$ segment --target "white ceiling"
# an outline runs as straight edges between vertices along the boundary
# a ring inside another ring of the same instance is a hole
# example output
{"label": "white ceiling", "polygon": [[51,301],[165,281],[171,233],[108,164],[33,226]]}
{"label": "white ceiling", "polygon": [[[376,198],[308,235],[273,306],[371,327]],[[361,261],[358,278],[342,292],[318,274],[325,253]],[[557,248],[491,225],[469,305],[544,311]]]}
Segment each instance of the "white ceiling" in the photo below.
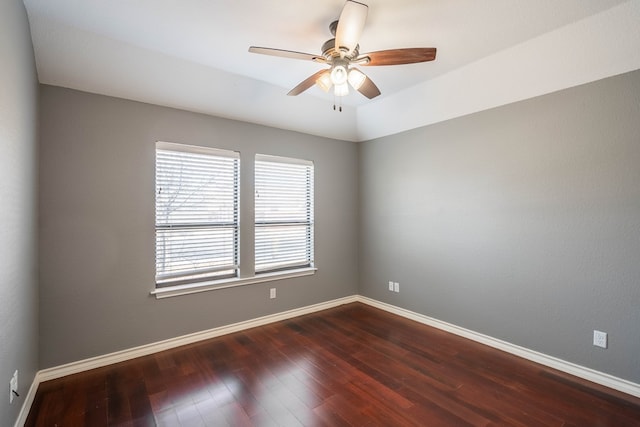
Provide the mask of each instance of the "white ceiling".
{"label": "white ceiling", "polygon": [[437,61],[419,64],[363,68],[383,93],[372,101],[355,92],[344,98],[344,112],[332,111],[333,97],[314,87],[298,97],[286,97],[287,91],[323,66],[317,63],[247,53],[250,44],[319,54],[322,43],[331,37],[327,26],[339,16],[345,0],[306,1],[281,0],[24,0],[29,18],[40,82],[298,131],[346,140],[370,139],[612,75],[640,68],[640,0],[364,0],[369,6],[368,19],[360,41],[361,52],[404,47],[438,47]]}

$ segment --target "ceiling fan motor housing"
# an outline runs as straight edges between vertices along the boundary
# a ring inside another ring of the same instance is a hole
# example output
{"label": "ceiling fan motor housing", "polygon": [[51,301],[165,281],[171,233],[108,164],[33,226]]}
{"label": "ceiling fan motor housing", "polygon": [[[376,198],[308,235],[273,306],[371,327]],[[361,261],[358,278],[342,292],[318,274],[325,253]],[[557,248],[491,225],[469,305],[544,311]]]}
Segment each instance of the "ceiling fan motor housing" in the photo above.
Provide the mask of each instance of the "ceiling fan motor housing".
{"label": "ceiling fan motor housing", "polygon": [[327,62],[331,63],[334,58],[344,57],[349,60],[353,60],[358,57],[359,53],[359,44],[354,48],[351,54],[347,54],[346,52],[335,49],[335,38],[327,40],[321,47],[323,57],[326,58]]}

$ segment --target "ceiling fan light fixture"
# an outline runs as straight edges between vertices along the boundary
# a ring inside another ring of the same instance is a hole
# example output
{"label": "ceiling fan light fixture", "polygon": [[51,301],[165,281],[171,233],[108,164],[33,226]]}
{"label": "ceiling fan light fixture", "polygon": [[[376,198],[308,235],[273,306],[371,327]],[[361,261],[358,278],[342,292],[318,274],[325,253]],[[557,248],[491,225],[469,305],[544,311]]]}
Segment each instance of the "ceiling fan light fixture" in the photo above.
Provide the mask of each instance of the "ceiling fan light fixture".
{"label": "ceiling fan light fixture", "polygon": [[367,78],[365,74],[358,70],[354,68],[353,68],[349,71],[348,76],[348,80],[351,85],[355,90],[359,90],[366,79]]}
{"label": "ceiling fan light fixture", "polygon": [[344,83],[335,85],[334,92],[335,96],[340,97],[348,95],[349,91],[348,83],[344,81]]}
{"label": "ceiling fan light fixture", "polygon": [[348,73],[346,67],[343,65],[334,65],[331,71],[330,76],[332,83],[337,86],[341,85],[346,83],[348,78]]}
{"label": "ceiling fan light fixture", "polygon": [[331,88],[333,85],[330,72],[327,72],[323,74],[316,80],[317,87],[318,85],[324,92],[328,92]]}

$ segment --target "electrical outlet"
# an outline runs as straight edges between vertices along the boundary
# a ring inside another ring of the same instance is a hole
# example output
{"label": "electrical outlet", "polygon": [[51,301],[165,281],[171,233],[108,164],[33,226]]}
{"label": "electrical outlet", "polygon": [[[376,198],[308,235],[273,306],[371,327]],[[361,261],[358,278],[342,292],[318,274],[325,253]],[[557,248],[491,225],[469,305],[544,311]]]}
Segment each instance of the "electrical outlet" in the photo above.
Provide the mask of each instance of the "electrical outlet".
{"label": "electrical outlet", "polygon": [[18,370],[16,370],[13,375],[13,376],[10,381],[10,404],[13,403],[14,398],[19,395],[18,394]]}
{"label": "electrical outlet", "polygon": [[276,299],[276,288],[270,288],[270,299]]}
{"label": "electrical outlet", "polygon": [[398,282],[394,282],[394,292],[399,293],[399,284]]}
{"label": "electrical outlet", "polygon": [[602,331],[594,330],[593,333],[593,345],[599,347],[607,349],[607,333]]}
{"label": "electrical outlet", "polygon": [[394,283],[393,281],[389,281],[388,283],[388,287],[389,291],[394,291]]}

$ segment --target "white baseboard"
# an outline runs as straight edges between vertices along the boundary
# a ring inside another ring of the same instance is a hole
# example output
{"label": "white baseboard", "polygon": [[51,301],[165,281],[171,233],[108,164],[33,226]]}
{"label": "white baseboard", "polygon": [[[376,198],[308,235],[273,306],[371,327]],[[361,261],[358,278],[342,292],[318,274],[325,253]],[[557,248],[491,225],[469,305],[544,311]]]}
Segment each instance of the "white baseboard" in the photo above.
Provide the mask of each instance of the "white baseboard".
{"label": "white baseboard", "polygon": [[357,301],[357,297],[355,295],[313,305],[290,310],[249,320],[202,331],[173,338],[91,358],[46,369],[39,371],[38,375],[41,382],[105,366],[189,344],[256,327],[327,309]]}
{"label": "white baseboard", "polygon": [[105,366],[212,338],[308,314],[354,302],[360,302],[383,310],[472,340],[523,358],[619,391],[640,398],[640,384],[635,383],[519,346],[408,310],[362,296],[356,295],[290,310],[245,321],[194,333],[120,351],[86,359],[42,370],[36,374],[14,426],[19,427],[24,425],[39,385],[42,382]]}
{"label": "white baseboard", "polygon": [[35,397],[40,381],[38,381],[38,373],[36,373],[34,380],[31,385],[24,399],[24,401],[15,424],[14,427],[20,427],[24,426]]}
{"label": "white baseboard", "polygon": [[489,346],[523,358],[541,364],[609,388],[640,398],[640,385],[611,375],[588,368],[504,341],[470,330],[392,305],[362,296],[357,296],[358,301],[383,310],[436,328]]}
{"label": "white baseboard", "polygon": [[78,361],[42,370],[36,374],[15,425],[17,427],[23,426],[25,422],[34,399],[38,387],[41,382],[51,380],[105,366],[189,344],[216,337],[312,313],[355,302],[359,299],[354,295],[325,302],[232,324],[169,339]]}

